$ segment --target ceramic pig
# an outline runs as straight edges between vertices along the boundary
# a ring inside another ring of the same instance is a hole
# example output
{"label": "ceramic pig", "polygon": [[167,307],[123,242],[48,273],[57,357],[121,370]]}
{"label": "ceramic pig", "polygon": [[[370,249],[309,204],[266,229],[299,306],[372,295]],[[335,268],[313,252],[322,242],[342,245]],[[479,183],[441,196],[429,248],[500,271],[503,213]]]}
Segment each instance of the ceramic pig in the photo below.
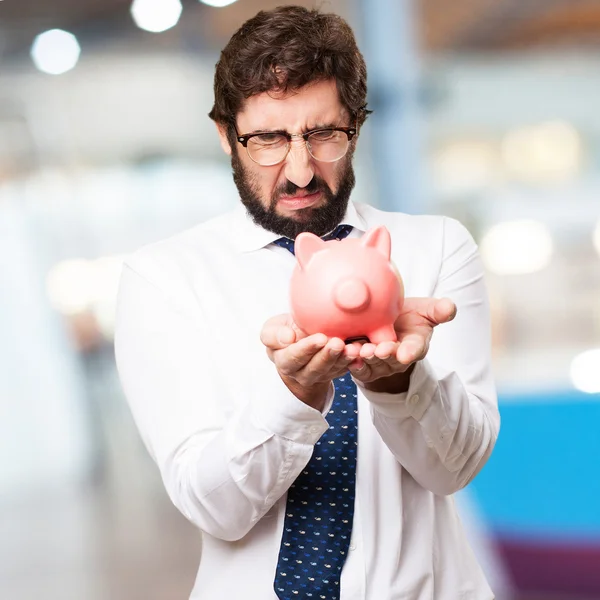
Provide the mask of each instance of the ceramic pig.
{"label": "ceramic pig", "polygon": [[401,276],[390,261],[391,241],[389,232],[383,225],[367,231],[361,238],[325,241],[310,233],[300,233],[295,242],[296,266],[291,278],[290,291],[291,314],[298,327],[308,334],[322,333],[330,337],[338,337],[345,340],[367,336],[372,343],[397,340],[393,324],[401,309],[404,299],[404,288]]}

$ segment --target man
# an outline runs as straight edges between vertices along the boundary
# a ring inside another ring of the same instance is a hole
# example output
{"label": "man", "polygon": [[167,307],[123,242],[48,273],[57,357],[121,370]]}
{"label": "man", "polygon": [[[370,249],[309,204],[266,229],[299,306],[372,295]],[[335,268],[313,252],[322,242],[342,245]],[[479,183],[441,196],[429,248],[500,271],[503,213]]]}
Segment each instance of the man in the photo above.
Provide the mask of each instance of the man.
{"label": "man", "polygon": [[[489,457],[498,434],[499,420],[490,367],[489,316],[481,266],[473,240],[463,227],[451,219],[388,213],[348,201],[354,184],[352,156],[366,116],[366,68],[349,26],[339,17],[289,6],[256,15],[241,27],[222,52],[215,74],[215,104],[209,116],[215,121],[224,151],[231,156],[234,177],[243,206],[172,238],[139,250],[126,264],[121,284],[116,337],[117,360],[124,388],[143,439],[159,467],[170,499],[203,533],[203,552],[192,599],[266,599],[487,600],[493,596],[466,542],[451,495],[471,481]],[[293,239],[304,230],[327,238],[359,237],[367,230],[383,223],[392,235],[392,258],[404,280],[407,298],[395,326],[399,342],[361,343],[302,333],[288,315],[288,281],[295,265]]]}

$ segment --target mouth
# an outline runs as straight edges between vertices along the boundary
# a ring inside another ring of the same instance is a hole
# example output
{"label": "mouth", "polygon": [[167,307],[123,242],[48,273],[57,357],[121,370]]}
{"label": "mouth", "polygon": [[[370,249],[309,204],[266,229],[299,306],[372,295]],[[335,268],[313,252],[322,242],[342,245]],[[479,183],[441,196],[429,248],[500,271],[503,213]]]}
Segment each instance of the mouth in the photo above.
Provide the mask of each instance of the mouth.
{"label": "mouth", "polygon": [[293,210],[297,210],[310,207],[317,203],[321,196],[321,191],[314,192],[316,193],[291,196],[283,196],[278,199],[278,204],[282,207]]}

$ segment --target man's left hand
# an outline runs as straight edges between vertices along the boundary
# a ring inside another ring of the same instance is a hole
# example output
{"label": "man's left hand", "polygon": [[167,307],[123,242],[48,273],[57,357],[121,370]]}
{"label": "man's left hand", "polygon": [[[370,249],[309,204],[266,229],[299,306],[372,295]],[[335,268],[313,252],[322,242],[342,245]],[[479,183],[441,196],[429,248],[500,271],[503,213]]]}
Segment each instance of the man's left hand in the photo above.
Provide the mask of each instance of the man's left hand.
{"label": "man's left hand", "polygon": [[415,363],[423,359],[427,354],[434,327],[450,321],[456,316],[456,305],[448,298],[439,299],[431,298],[406,298],[400,314],[394,324],[398,340],[394,342],[383,342],[378,344],[364,343],[360,348],[359,358],[350,363],[349,369],[354,378],[364,384],[367,389],[392,393],[407,392],[410,374]]}

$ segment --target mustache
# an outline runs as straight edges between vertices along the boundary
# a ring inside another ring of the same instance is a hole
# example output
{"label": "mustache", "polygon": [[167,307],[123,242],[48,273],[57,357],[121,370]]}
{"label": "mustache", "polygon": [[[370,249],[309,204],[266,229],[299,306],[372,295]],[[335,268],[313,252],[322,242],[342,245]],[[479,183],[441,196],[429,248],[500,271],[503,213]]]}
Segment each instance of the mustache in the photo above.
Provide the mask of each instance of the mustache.
{"label": "mustache", "polygon": [[301,188],[292,182],[288,180],[274,191],[272,196],[271,203],[272,207],[276,206],[278,198],[283,195],[288,196],[292,196],[296,194],[301,190],[309,194],[315,193],[319,191],[326,192],[330,192],[329,188],[325,182],[319,176],[313,176],[310,182],[305,186]]}

